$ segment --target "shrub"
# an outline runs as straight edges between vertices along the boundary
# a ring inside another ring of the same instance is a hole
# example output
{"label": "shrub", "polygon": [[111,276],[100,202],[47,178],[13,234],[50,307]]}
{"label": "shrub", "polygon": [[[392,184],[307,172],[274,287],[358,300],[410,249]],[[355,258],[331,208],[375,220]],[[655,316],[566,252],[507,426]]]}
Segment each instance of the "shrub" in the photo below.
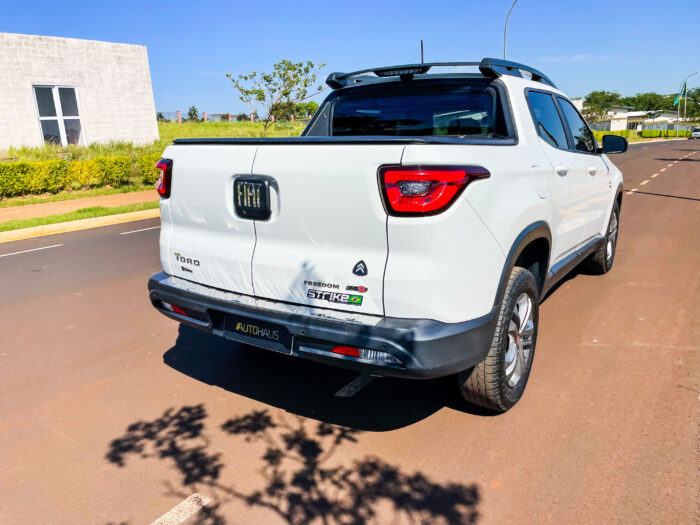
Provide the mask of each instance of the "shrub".
{"label": "shrub", "polygon": [[144,184],[155,184],[159,176],[159,171],[155,169],[155,165],[162,156],[158,153],[143,155],[138,158],[137,162],[140,175]]}
{"label": "shrub", "polygon": [[27,194],[48,192],[55,193],[67,188],[70,183],[70,176],[67,162],[63,160],[52,160],[48,161],[28,162],[13,162],[0,164],[0,196],[5,197]]}
{"label": "shrub", "polygon": [[113,187],[119,187],[128,182],[131,171],[131,159],[127,156],[120,155],[120,156],[107,157],[99,156],[91,160],[95,163],[98,178],[101,184],[105,185],[107,184]]}
{"label": "shrub", "polygon": [[[667,138],[676,138],[676,130],[644,130],[639,133],[644,138],[660,138],[658,137]],[[690,133],[688,130],[678,130],[678,138],[684,137],[688,137]]]}
{"label": "shrub", "polygon": [[604,135],[614,135],[621,136],[627,139],[630,139],[631,130],[621,130],[619,131],[595,131],[593,132],[597,141],[600,143]]}
{"label": "shrub", "polygon": [[96,164],[92,158],[88,160],[71,162],[68,169],[72,185],[78,188],[83,188],[97,186],[100,184],[99,173]]}
{"label": "shrub", "polygon": [[56,193],[72,186],[81,188],[93,186],[108,185],[119,187],[128,182],[131,172],[131,159],[127,156],[98,157],[89,160],[68,162],[63,160],[27,161],[0,163],[0,197],[6,197],[47,192]]}

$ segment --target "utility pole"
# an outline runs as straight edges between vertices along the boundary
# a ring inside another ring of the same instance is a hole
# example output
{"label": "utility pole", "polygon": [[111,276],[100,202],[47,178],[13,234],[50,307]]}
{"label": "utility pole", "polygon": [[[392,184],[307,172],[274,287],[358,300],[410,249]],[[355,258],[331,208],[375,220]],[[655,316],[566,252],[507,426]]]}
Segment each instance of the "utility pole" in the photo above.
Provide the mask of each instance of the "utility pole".
{"label": "utility pole", "polygon": [[507,30],[509,18],[514,7],[518,0],[514,0],[509,10],[505,21],[504,34],[504,60],[506,59],[507,51]]}
{"label": "utility pole", "polygon": [[[684,103],[684,121],[687,116],[687,80],[691,77],[697,74],[699,72],[694,72],[686,77],[681,84],[681,92],[683,92],[683,87],[685,84]],[[677,112],[676,133],[676,139],[679,135],[680,117],[680,99],[679,101]]]}

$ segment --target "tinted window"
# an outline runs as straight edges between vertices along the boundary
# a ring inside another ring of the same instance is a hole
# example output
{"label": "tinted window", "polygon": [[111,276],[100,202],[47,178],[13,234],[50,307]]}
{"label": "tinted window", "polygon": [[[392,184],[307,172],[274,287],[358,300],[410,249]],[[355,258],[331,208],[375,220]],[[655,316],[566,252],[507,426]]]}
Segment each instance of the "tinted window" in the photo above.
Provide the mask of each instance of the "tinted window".
{"label": "tinted window", "polygon": [[75,89],[71,88],[58,88],[62,111],[64,117],[69,116],[78,116],[78,109],[76,97],[75,93]]}
{"label": "tinted window", "polygon": [[533,115],[533,119],[537,128],[539,136],[551,145],[558,148],[567,149],[568,147],[565,131],[557,109],[553,99],[551,95],[539,92],[531,91],[528,96]]}
{"label": "tinted window", "polygon": [[52,89],[50,88],[35,88],[36,97],[39,114],[40,117],[56,117],[56,112]]}
{"label": "tinted window", "polygon": [[64,123],[66,135],[66,139],[68,144],[78,144],[80,139],[81,129],[80,119],[65,119]]}
{"label": "tinted window", "polygon": [[571,103],[564,99],[559,98],[561,108],[567,122],[573,138],[575,150],[593,153],[596,149],[596,144],[593,136],[582,117],[578,113]]}
{"label": "tinted window", "polygon": [[42,132],[44,139],[46,143],[56,144],[61,145],[61,139],[59,130],[58,121],[54,119],[51,120],[42,120],[41,123]]}
{"label": "tinted window", "polygon": [[385,86],[369,88],[354,88],[338,95],[333,107],[331,128],[333,136],[449,136],[483,138],[502,138],[508,136],[502,109],[495,90],[482,85],[414,81],[410,83],[401,83],[396,86]]}

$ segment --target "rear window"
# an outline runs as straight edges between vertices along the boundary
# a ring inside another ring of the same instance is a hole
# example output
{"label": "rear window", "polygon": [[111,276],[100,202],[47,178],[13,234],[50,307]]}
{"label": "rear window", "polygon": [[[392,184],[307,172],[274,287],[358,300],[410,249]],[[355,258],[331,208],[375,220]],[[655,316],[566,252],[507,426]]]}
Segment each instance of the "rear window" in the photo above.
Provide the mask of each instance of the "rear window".
{"label": "rear window", "polygon": [[354,88],[339,93],[335,99],[328,102],[332,104],[330,134],[334,136],[432,136],[486,138],[504,138],[509,137],[498,91],[492,87],[475,81],[468,82],[411,81],[389,86]]}

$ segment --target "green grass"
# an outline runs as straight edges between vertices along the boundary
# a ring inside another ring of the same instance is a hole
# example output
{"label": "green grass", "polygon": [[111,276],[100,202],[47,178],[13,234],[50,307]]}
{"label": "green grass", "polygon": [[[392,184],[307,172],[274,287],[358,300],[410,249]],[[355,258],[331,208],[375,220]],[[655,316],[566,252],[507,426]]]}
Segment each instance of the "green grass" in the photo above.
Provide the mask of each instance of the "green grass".
{"label": "green grass", "polygon": [[31,204],[39,204],[44,203],[79,199],[81,198],[128,193],[151,190],[155,191],[153,185],[145,185],[140,182],[135,182],[128,185],[117,188],[108,187],[96,188],[81,190],[66,191],[55,194],[29,195],[7,198],[0,202],[0,209],[5,208],[21,206]]}
{"label": "green grass", "polygon": [[[232,137],[236,138],[255,137],[262,137],[263,125],[258,122],[184,122],[180,124],[173,122],[160,122],[159,127],[161,141],[166,145],[176,138],[207,138]],[[293,122],[278,122],[268,129],[267,137],[299,136],[305,127],[305,123]]]}
{"label": "green grass", "polygon": [[91,207],[78,210],[68,213],[36,218],[24,219],[9,221],[0,223],[0,232],[32,227],[72,221],[77,220],[111,215],[153,209],[159,206],[158,200],[153,202],[139,203],[129,205],[113,207]]}
{"label": "green grass", "polygon": [[[254,137],[261,137],[263,132],[263,124],[258,122],[184,122],[180,124],[175,122],[158,122],[160,140],[144,145],[135,145],[129,142],[112,142],[101,144],[95,143],[88,146],[80,146],[70,145],[66,147],[51,145],[36,147],[29,147],[11,148],[6,151],[0,151],[0,162],[7,161],[38,161],[55,159],[78,160],[85,160],[99,156],[107,156],[126,155],[131,157],[134,163],[139,156],[146,154],[159,153],[176,138],[208,138],[231,137],[235,138]],[[273,125],[267,132],[267,137],[299,136],[303,130],[306,124],[297,122],[280,122]]]}

